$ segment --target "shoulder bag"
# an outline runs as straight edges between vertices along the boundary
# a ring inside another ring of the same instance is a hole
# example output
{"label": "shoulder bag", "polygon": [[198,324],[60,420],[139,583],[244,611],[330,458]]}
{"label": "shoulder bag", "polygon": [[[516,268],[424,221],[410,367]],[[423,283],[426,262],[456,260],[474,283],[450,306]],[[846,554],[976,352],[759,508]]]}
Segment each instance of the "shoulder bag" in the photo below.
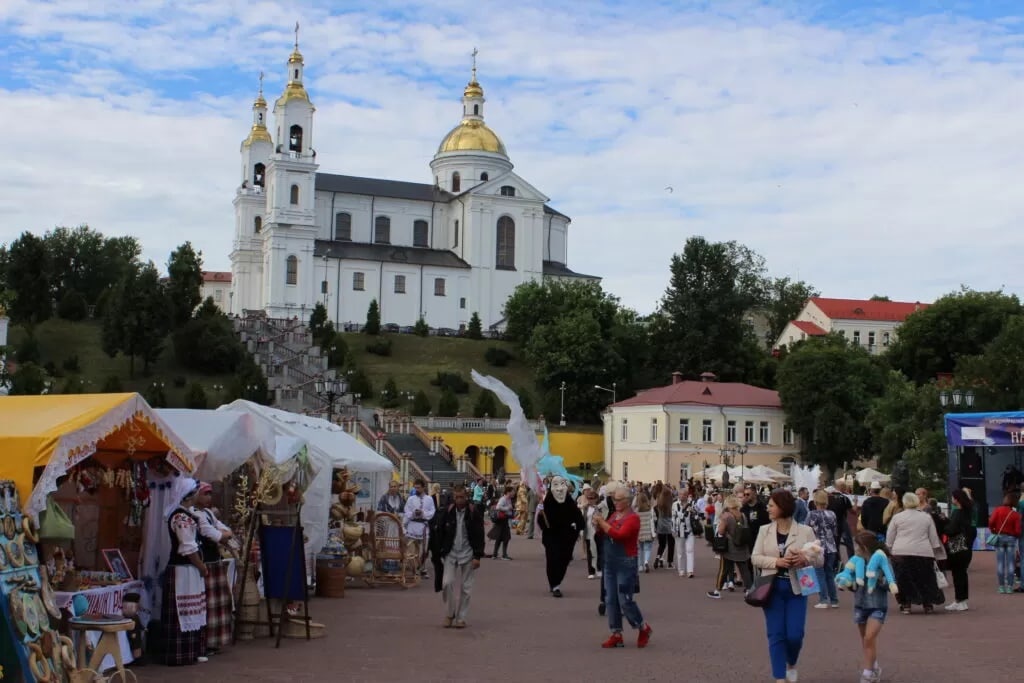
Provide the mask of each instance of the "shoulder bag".
{"label": "shoulder bag", "polygon": [[745,594],[744,599],[747,604],[753,607],[767,607],[771,600],[775,587],[776,580],[778,576],[778,572],[774,572],[770,574],[763,574],[755,580],[754,584]]}

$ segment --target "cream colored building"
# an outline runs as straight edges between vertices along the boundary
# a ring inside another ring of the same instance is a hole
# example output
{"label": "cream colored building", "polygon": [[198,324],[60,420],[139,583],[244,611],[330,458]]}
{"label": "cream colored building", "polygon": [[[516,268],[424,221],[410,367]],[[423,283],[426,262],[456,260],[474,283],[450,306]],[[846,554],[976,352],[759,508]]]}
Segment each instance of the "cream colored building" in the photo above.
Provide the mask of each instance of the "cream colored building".
{"label": "cream colored building", "polygon": [[732,451],[733,465],[765,465],[787,472],[800,458],[799,438],[787,427],[778,392],[745,384],[717,382],[713,374],[705,373],[699,381],[687,381],[678,373],[673,373],[672,384],[643,391],[631,398],[614,404],[604,413],[605,468],[612,478],[648,482],[661,481],[678,484],[703,468],[723,462],[723,451]]}
{"label": "cream colored building", "polygon": [[220,271],[203,271],[203,284],[201,288],[201,300],[205,302],[207,298],[212,298],[217,307],[226,312],[231,312],[231,284],[232,278],[230,272]]}
{"label": "cream colored building", "polygon": [[920,302],[904,302],[840,299],[814,297],[809,299],[795,320],[789,322],[775,342],[774,348],[788,347],[809,337],[822,336],[834,332],[844,335],[849,340],[873,354],[883,353],[895,341],[898,328],[910,314],[928,307]]}

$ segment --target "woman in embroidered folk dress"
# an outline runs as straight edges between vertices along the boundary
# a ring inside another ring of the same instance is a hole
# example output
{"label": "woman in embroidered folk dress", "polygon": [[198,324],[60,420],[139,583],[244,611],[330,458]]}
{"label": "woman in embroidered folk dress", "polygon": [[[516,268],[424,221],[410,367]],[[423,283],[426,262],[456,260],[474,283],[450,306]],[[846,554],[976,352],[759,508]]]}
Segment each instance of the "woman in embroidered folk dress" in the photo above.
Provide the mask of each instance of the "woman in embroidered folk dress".
{"label": "woman in embroidered folk dress", "polygon": [[208,572],[205,581],[207,613],[206,640],[208,654],[214,654],[231,643],[232,635],[232,595],[228,572],[230,561],[221,558],[220,544],[229,542],[233,537],[231,530],[216,517],[212,510],[212,485],[202,481],[197,491],[197,506],[193,510],[199,522],[199,543],[201,556]]}
{"label": "woman in embroidered folk dress", "polygon": [[197,539],[199,526],[198,518],[191,512],[199,484],[191,478],[179,477],[172,482],[168,506],[165,511],[171,543],[171,553],[163,582],[163,601],[161,611],[164,639],[162,651],[163,663],[170,666],[193,664],[206,661],[206,601],[204,580],[208,572],[202,559]]}

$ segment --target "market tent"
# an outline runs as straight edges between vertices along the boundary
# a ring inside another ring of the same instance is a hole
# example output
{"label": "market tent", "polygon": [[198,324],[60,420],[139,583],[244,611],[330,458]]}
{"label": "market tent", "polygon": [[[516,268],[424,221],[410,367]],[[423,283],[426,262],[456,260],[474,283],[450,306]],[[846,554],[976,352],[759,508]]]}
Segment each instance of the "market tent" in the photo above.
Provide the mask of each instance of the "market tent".
{"label": "market tent", "polygon": [[759,477],[766,478],[776,481],[791,481],[792,477],[780,471],[774,469],[765,465],[757,465],[752,468],[753,472]]}
{"label": "market tent", "polygon": [[[78,463],[93,455],[112,458],[119,454],[131,457],[151,457],[159,455],[180,472],[192,473],[195,469],[192,451],[137,393],[103,394],[16,396],[0,396],[0,477],[11,479],[15,482],[26,514],[34,518],[45,508],[48,495],[57,490],[57,480]],[[43,468],[37,484],[33,484],[37,468]]]}
{"label": "market tent", "polygon": [[232,411],[177,409],[157,409],[156,412],[172,430],[181,436],[195,454],[197,478],[206,481],[219,481],[239,468],[254,455],[269,460],[274,460],[276,446],[274,433],[270,426],[248,413]]}
{"label": "market tent", "polygon": [[248,412],[272,427],[276,434],[304,439],[308,446],[308,455],[318,473],[305,493],[301,516],[307,541],[306,552],[307,559],[319,551],[325,543],[332,495],[331,489],[333,469],[348,468],[353,479],[363,487],[371,504],[378,491],[385,490],[394,468],[391,462],[354,438],[340,427],[322,419],[289,412],[241,400],[219,407],[218,411]]}
{"label": "market tent", "polygon": [[866,468],[857,472],[855,478],[858,483],[865,486],[869,485],[873,482],[887,483],[890,481],[891,477],[876,470],[871,468]]}

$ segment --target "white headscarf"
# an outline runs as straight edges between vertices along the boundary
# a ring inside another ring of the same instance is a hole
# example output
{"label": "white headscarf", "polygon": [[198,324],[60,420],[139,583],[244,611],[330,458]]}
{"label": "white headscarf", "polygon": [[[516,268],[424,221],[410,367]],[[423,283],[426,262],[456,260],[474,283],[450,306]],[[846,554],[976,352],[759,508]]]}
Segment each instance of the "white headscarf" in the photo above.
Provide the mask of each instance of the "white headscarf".
{"label": "white headscarf", "polygon": [[169,519],[175,510],[179,508],[183,500],[197,490],[199,484],[195,479],[185,476],[178,476],[171,483],[171,487],[164,512],[164,518]]}

